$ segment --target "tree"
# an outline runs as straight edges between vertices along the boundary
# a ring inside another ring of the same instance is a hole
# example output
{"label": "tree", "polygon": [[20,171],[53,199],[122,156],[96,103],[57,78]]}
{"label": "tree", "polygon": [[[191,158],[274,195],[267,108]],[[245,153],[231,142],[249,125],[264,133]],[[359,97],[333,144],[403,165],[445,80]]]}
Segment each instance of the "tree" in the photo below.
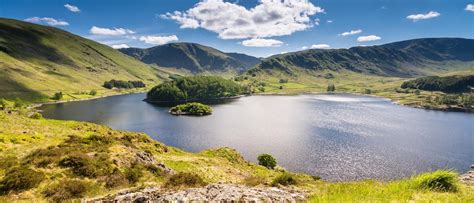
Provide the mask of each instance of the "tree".
{"label": "tree", "polygon": [[269,169],[274,169],[276,167],[277,163],[276,159],[271,155],[269,154],[262,154],[260,155],[259,155],[257,159],[258,159],[259,165],[261,165]]}
{"label": "tree", "polygon": [[335,90],[335,88],[334,84],[329,84],[327,88],[327,92],[334,92]]}
{"label": "tree", "polygon": [[52,98],[54,100],[61,100],[63,97],[63,93],[62,92],[58,92],[54,94]]}
{"label": "tree", "polygon": [[367,94],[371,94],[372,92],[372,90],[370,89],[365,89],[364,93]]}

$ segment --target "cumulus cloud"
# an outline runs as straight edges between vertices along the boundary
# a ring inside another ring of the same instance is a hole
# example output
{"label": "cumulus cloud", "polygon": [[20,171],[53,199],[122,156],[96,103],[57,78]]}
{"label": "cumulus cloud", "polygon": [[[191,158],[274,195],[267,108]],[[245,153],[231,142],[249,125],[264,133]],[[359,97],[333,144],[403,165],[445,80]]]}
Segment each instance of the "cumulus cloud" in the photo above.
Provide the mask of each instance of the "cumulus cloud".
{"label": "cumulus cloud", "polygon": [[138,39],[148,44],[161,45],[176,41],[178,41],[179,40],[177,36],[176,35],[172,35],[168,36],[142,36]]}
{"label": "cumulus cloud", "polygon": [[205,0],[198,3],[191,8],[184,12],[176,11],[161,15],[162,18],[173,20],[180,24],[180,28],[189,28],[193,29],[202,28],[217,33],[220,39],[249,39],[264,38],[278,36],[290,35],[295,32],[305,30],[314,25],[310,17],[318,13],[325,12],[322,8],[316,6],[307,0],[260,0],[255,7],[248,9],[235,3],[225,2],[222,0]]}
{"label": "cumulus cloud", "polygon": [[241,43],[243,46],[252,47],[278,47],[284,44],[282,42],[278,40],[271,39],[267,39],[253,38],[255,39],[250,39],[242,41]]}
{"label": "cumulus cloud", "polygon": [[472,4],[468,4],[465,9],[467,11],[469,11],[474,12],[474,5]]}
{"label": "cumulus cloud", "polygon": [[305,50],[309,48],[306,46],[301,47],[302,50]]}
{"label": "cumulus cloud", "polygon": [[315,44],[310,47],[312,49],[329,49],[330,47],[330,45],[326,44]]}
{"label": "cumulus cloud", "polygon": [[362,30],[360,29],[356,29],[358,30],[352,30],[348,32],[344,32],[339,34],[339,35],[344,36],[354,35],[357,34],[362,33]]}
{"label": "cumulus cloud", "polygon": [[81,10],[76,6],[70,4],[66,4],[63,6],[69,10],[69,11],[74,12],[80,12]]}
{"label": "cumulus cloud", "polygon": [[69,25],[69,23],[65,21],[63,21],[48,17],[33,17],[25,19],[25,21],[35,23],[45,23],[49,25],[56,26],[65,26]]}
{"label": "cumulus cloud", "polygon": [[316,18],[314,24],[315,22],[315,25],[319,26],[320,24],[320,19],[318,18]]}
{"label": "cumulus cloud", "polygon": [[126,44],[118,44],[110,46],[115,49],[129,48],[130,47]]}
{"label": "cumulus cloud", "polygon": [[111,29],[107,28],[103,28],[95,26],[94,26],[90,29],[90,33],[97,35],[107,35],[116,36],[130,34],[134,34],[135,32],[131,30],[122,28],[113,28]]}
{"label": "cumulus cloud", "polygon": [[357,41],[360,42],[364,42],[373,41],[380,40],[381,38],[381,37],[374,35],[369,35],[367,36],[361,36],[357,38]]}
{"label": "cumulus cloud", "polygon": [[413,21],[414,22],[421,20],[424,20],[434,18],[440,16],[441,14],[435,11],[431,11],[425,14],[413,14],[406,17],[408,19]]}

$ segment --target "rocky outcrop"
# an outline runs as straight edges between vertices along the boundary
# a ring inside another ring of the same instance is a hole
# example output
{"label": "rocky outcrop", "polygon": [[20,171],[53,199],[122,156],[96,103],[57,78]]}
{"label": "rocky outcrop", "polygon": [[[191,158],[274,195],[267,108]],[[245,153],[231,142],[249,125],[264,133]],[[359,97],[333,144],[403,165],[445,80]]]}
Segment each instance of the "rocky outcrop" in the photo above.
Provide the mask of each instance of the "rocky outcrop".
{"label": "rocky outcrop", "polygon": [[245,202],[300,202],[306,200],[306,193],[292,188],[262,187],[249,187],[241,185],[229,184],[213,184],[205,187],[174,191],[167,191],[160,188],[147,188],[137,191],[124,191],[114,195],[87,200],[84,202],[165,202],[191,202],[195,201],[228,202],[232,201]]}
{"label": "rocky outcrop", "polygon": [[460,176],[460,181],[468,185],[473,185],[474,187],[474,165],[471,165],[471,168],[467,173]]}

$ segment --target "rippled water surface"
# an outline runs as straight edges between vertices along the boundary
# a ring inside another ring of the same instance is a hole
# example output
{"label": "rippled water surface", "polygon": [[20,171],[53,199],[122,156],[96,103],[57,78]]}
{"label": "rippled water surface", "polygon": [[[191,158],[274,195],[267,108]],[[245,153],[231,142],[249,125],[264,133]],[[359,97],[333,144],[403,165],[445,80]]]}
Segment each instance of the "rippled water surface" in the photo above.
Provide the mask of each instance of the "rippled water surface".
{"label": "rippled water surface", "polygon": [[117,129],[145,132],[160,142],[190,151],[196,152],[205,149],[227,146],[237,149],[249,160],[255,161],[258,154],[265,153],[273,154],[278,160],[279,164],[290,170],[305,172],[331,180],[351,180],[371,178],[386,179],[408,176],[416,172],[427,171],[439,168],[453,168],[464,173],[474,161],[474,114],[431,111],[395,105],[389,101],[381,98],[350,95],[259,96],[245,97],[230,103],[215,105],[213,115],[202,117],[173,116],[168,113],[168,108],[154,106],[141,101],[145,94],[132,94],[87,101],[42,106],[44,116],[48,118],[88,121],[107,125]]}

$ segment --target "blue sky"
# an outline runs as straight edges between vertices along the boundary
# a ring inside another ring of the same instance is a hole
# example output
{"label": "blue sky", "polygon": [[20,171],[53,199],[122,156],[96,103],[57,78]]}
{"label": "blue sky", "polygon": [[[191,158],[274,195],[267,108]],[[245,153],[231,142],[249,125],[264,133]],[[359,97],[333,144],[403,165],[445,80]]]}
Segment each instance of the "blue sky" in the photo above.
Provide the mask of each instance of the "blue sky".
{"label": "blue sky", "polygon": [[213,47],[226,52],[239,52],[261,57],[284,52],[298,51],[307,48],[344,48],[363,45],[374,45],[415,38],[434,37],[455,37],[474,38],[474,1],[460,0],[315,0],[308,1],[302,0],[237,0],[228,1],[216,0],[199,1],[195,0],[74,0],[67,1],[61,0],[0,0],[0,16],[53,26],[111,46],[150,47],[169,42],[194,42]]}

